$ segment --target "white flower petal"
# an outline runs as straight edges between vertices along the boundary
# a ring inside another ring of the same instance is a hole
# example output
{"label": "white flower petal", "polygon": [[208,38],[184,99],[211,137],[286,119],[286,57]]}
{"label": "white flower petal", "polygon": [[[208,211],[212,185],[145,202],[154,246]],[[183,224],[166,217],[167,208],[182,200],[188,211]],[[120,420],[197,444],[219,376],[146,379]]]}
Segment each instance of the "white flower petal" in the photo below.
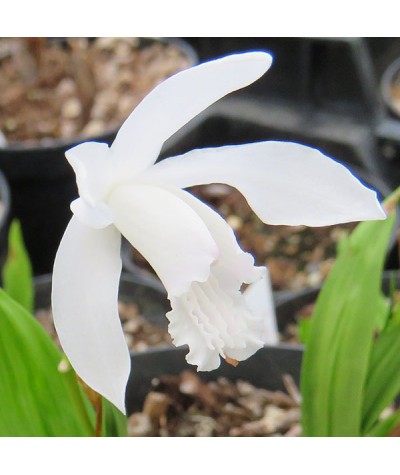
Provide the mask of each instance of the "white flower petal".
{"label": "white flower petal", "polygon": [[321,226],[353,221],[385,219],[386,216],[376,197],[376,193],[360,183],[347,168],[312,148],[289,142],[260,142],[252,144],[195,150],[180,156],[166,159],[143,171],[140,175],[141,180],[184,188],[198,184],[225,183],[236,187],[245,197],[252,208],[265,223],[274,224]]}
{"label": "white flower petal", "polygon": [[172,187],[168,189],[189,205],[199,216],[206,225],[219,250],[218,264],[213,271],[216,278],[224,280],[224,284],[238,290],[240,289],[243,283],[250,283],[259,279],[261,275],[260,268],[254,266],[254,259],[251,254],[242,250],[232,229],[220,215],[210,207],[186,191]]}
{"label": "white flower petal", "polygon": [[133,174],[155,162],[164,142],[184,125],[201,112],[219,99],[234,91],[247,86],[255,81],[267,71],[272,62],[271,56],[263,52],[249,52],[251,53],[236,54],[212,61],[184,70],[167,79],[150,92],[136,108],[121,127],[111,148],[113,154],[119,162],[125,164],[119,171],[124,175],[129,172]]}
{"label": "white flower petal", "polygon": [[78,188],[80,196],[85,199],[90,206],[95,206],[104,196],[107,192],[110,183],[112,179],[112,164],[110,158],[110,151],[109,147],[106,143],[92,142],[85,142],[70,149],[65,152],[66,157],[75,171]]}
{"label": "white flower petal", "polygon": [[183,201],[172,193],[160,187],[138,184],[118,186],[111,194],[107,202],[113,212],[115,225],[130,243],[145,257],[155,270],[170,295],[179,295],[187,291],[193,281],[206,281],[209,275],[211,263],[219,256],[218,249],[206,226],[197,214]]}
{"label": "white flower petal", "polygon": [[273,345],[277,344],[279,341],[279,337],[272,288],[270,277],[267,267],[260,268],[262,272],[262,278],[249,285],[243,294],[247,305],[249,309],[253,314],[258,316],[264,323],[264,333],[261,338],[265,343]]}
{"label": "white flower petal", "polygon": [[190,349],[185,359],[191,364],[197,365],[199,371],[210,371],[216,369],[220,364],[220,356],[240,361],[248,358],[263,346],[262,336],[264,324],[263,319],[257,315],[253,315],[247,307],[241,291],[223,287],[220,280],[215,277],[212,265],[212,271],[208,280],[202,283],[194,282],[189,291],[179,297],[172,297],[171,302],[172,310],[166,314],[170,323],[168,329],[176,346],[188,344]]}
{"label": "white flower petal", "polygon": [[117,308],[119,279],[121,271],[120,246],[120,233],[112,226],[99,230],[94,230],[82,224],[73,216],[68,226],[60,245],[54,264],[52,296],[52,304],[55,326],[63,349],[77,373],[89,386],[109,400],[122,411],[125,412],[125,390],[130,371],[130,358],[121,326]]}

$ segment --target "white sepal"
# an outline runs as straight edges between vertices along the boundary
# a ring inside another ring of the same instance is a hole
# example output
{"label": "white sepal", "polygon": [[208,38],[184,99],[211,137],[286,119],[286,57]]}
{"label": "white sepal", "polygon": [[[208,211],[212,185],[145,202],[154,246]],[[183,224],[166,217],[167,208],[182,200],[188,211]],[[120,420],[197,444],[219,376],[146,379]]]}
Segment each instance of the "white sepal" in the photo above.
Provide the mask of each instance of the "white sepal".
{"label": "white sepal", "polygon": [[125,390],[130,371],[130,357],[122,330],[118,312],[118,291],[121,269],[120,246],[120,233],[112,226],[99,230],[95,230],[82,224],[73,216],[69,224],[59,247],[54,266],[52,288],[52,305],[55,327],[64,351],[78,375],[92,388],[109,400],[124,413],[125,411]]}
{"label": "white sepal", "polygon": [[166,159],[141,173],[141,180],[184,188],[196,185],[214,183],[225,183],[238,189],[245,197],[252,208],[264,223],[278,225],[294,225],[323,226],[354,221],[386,219],[386,215],[377,199],[376,192],[364,186],[346,167],[326,156],[316,149],[290,142],[259,142],[259,143],[194,150],[183,155]]}

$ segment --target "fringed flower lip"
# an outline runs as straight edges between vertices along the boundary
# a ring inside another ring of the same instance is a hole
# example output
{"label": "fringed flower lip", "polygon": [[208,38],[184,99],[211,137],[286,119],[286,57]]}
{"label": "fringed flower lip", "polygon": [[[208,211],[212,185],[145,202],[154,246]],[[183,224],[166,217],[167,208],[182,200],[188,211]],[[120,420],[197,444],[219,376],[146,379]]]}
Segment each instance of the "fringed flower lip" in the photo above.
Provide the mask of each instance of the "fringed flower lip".
{"label": "fringed flower lip", "polygon": [[[234,186],[243,194],[254,211],[265,223],[276,224],[320,226],[351,221],[385,219],[385,214],[378,201],[375,192],[365,187],[343,166],[314,149],[294,143],[268,142],[197,150],[155,163],[164,141],[199,113],[222,97],[255,81],[269,69],[273,59],[266,52],[250,52],[229,56],[202,64],[178,73],[157,86],[136,108],[121,127],[111,148],[105,143],[86,142],[67,151],[66,156],[75,171],[80,197],[70,205],[74,214],[64,234],[54,264],[52,302],[55,324],[63,349],[77,373],[85,382],[124,412],[125,389],[130,370],[130,358],[118,316],[117,301],[121,264],[120,254],[121,234],[150,262],[166,288],[172,307],[168,314],[169,330],[176,345],[189,344],[188,362],[203,370],[213,370],[220,365],[220,356],[233,363],[246,359],[257,351],[269,339],[273,339],[274,327],[269,317],[273,302],[265,296],[267,273],[265,268],[255,267],[252,256],[242,251],[231,229],[220,215],[183,189],[195,184],[224,183]],[[245,294],[240,291],[243,283],[250,284]]]}

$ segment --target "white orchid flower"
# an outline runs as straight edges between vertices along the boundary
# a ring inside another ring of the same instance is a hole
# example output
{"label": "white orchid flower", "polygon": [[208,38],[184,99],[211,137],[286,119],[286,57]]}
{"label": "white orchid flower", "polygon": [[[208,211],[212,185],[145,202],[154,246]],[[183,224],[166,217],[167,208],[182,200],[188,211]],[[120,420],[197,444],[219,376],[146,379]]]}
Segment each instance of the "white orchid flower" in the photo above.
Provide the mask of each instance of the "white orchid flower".
{"label": "white orchid flower", "polygon": [[241,250],[231,229],[217,213],[183,189],[192,185],[222,183],[234,186],[240,191],[263,222],[273,224],[321,226],[343,222],[386,218],[375,193],[362,185],[346,168],[314,149],[294,143],[268,142],[197,150],[155,163],[164,141],[207,107],[227,94],[252,83],[267,71],[272,61],[271,56],[263,52],[249,52],[211,61],[180,72],[161,83],[141,102],[124,123],[111,147],[104,143],[85,142],[67,151],[66,155],[76,174],[80,197],[70,205],[74,213],[60,245],[54,266],[52,300],[55,324],[63,349],[79,376],[90,386],[124,411],[125,389],[130,370],[130,358],[117,311],[118,288],[121,269],[120,248],[121,233],[150,262],[167,290],[172,309],[168,314],[169,330],[176,346],[189,344],[187,361],[202,370],[213,370],[220,365],[220,356],[232,362],[246,359],[263,346],[266,328],[265,312],[252,308],[248,296],[239,292],[243,283],[254,283],[265,277],[265,269],[255,267],[253,257]]}

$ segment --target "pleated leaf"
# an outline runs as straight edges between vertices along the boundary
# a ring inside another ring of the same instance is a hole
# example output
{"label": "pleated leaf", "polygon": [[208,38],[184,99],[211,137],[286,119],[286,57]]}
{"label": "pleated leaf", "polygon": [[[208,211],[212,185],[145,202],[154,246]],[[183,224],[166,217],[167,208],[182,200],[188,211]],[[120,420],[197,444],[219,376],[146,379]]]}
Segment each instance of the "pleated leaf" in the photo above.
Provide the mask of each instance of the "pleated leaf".
{"label": "pleated leaf", "polygon": [[63,370],[62,356],[38,322],[20,305],[7,295],[4,291],[0,289],[0,436],[93,436],[94,413],[77,382],[75,374],[72,370]]}
{"label": "pleated leaf", "polygon": [[383,410],[389,406],[400,393],[400,325],[396,323],[388,326],[374,343],[372,349],[365,391],[363,432],[368,432],[377,421]]}
{"label": "pleated leaf", "polygon": [[313,316],[308,340],[303,360],[301,388],[303,400],[302,409],[302,426],[304,436],[360,436],[363,417],[364,391],[368,370],[369,360],[375,332],[381,328],[388,312],[388,305],[381,292],[381,280],[385,256],[394,221],[394,213],[387,220],[366,222],[359,224],[349,237],[343,239],[339,247],[337,259],[319,295]]}

